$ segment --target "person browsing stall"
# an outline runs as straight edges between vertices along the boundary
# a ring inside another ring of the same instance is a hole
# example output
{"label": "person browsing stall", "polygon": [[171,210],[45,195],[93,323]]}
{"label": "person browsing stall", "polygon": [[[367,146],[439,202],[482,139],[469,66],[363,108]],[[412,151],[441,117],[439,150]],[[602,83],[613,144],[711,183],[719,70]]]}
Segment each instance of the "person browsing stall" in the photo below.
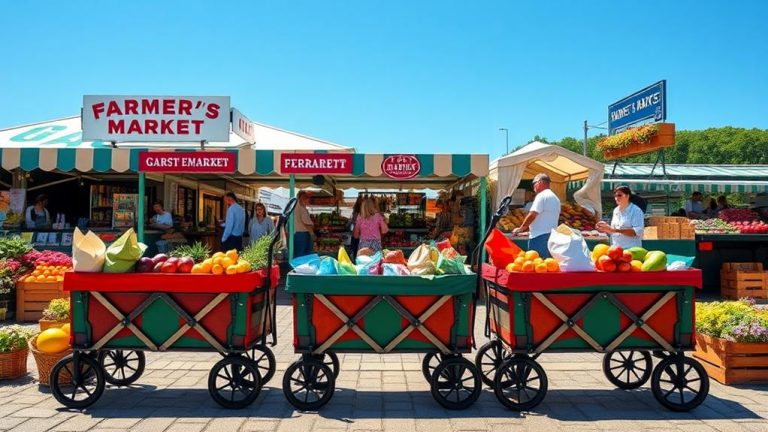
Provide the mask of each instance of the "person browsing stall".
{"label": "person browsing stall", "polygon": [[545,258],[551,257],[547,246],[551,230],[557,227],[561,208],[561,203],[559,199],[550,188],[550,179],[548,175],[543,173],[538,173],[533,180],[533,187],[536,194],[530,210],[527,214],[520,227],[513,230],[513,235],[517,235],[529,231],[529,236],[528,249],[537,251],[540,257]]}
{"label": "person browsing stall", "polygon": [[703,218],[704,214],[704,210],[702,202],[703,198],[700,192],[697,191],[692,193],[691,199],[687,200],[684,207],[686,215],[689,219],[699,219]]}
{"label": "person browsing stall", "polygon": [[255,244],[260,238],[271,234],[274,229],[274,225],[272,219],[267,214],[265,206],[261,203],[257,203],[255,209],[255,214],[249,224],[248,230],[251,244]]}
{"label": "person browsing stall", "polygon": [[26,226],[29,229],[46,229],[51,227],[51,220],[50,215],[47,209],[48,199],[47,195],[41,194],[36,197],[34,204],[28,207],[25,212]]}
{"label": "person browsing stall", "polygon": [[630,201],[631,191],[628,186],[619,186],[614,189],[614,198],[617,206],[614,210],[610,225],[603,221],[598,222],[596,227],[598,231],[609,234],[610,236],[612,245],[617,245],[625,249],[633,247],[641,247],[644,228],[644,215],[641,209]]}
{"label": "person browsing stall", "polygon": [[361,206],[361,211],[356,220],[353,233],[353,237],[359,238],[359,249],[366,248],[372,249],[374,253],[382,250],[382,236],[388,232],[388,227],[384,218],[377,208],[374,198],[369,198],[364,200]]}
{"label": "person browsing stall", "polygon": [[246,218],[244,209],[237,203],[236,195],[232,192],[226,192],[224,200],[228,207],[224,224],[223,223],[224,231],[221,240],[222,250],[229,250],[234,249],[241,251],[243,247],[242,237],[245,227],[245,222]]}
{"label": "person browsing stall", "polygon": [[298,257],[312,254],[314,249],[313,245],[314,231],[314,226],[307,207],[309,203],[309,194],[305,191],[300,191],[297,196],[297,203],[294,212],[294,257]]}
{"label": "person browsing stall", "polygon": [[165,211],[163,205],[162,201],[155,201],[153,205],[153,209],[155,214],[150,221],[150,226],[154,228],[164,230],[171,229],[173,226],[173,218],[170,212]]}

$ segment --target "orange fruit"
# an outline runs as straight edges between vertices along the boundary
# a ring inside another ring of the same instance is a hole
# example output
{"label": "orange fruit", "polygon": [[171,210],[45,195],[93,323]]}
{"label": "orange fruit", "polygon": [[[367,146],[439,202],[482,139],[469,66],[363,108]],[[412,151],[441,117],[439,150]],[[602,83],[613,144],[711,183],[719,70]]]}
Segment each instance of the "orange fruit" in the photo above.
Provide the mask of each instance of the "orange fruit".
{"label": "orange fruit", "polygon": [[233,249],[226,252],[226,256],[236,263],[237,262],[239,258],[237,250]]}
{"label": "orange fruit", "polygon": [[542,262],[540,263],[535,265],[535,272],[538,273],[545,273],[548,271],[547,264]]}
{"label": "orange fruit", "polygon": [[533,250],[530,250],[525,252],[525,259],[531,261],[532,261],[537,258],[539,258],[539,255],[537,251]]}
{"label": "orange fruit", "polygon": [[630,269],[631,272],[641,272],[642,270],[642,262],[638,260],[632,260],[630,263],[631,268]]}
{"label": "orange fruit", "polygon": [[523,257],[517,257],[514,261],[514,263],[521,265],[525,262],[525,258]]}
{"label": "orange fruit", "polygon": [[196,274],[198,274],[203,273],[201,264],[194,264],[191,270],[191,273]]}
{"label": "orange fruit", "polygon": [[212,274],[216,275],[220,275],[224,273],[224,268],[219,264],[214,264],[211,269]]}
{"label": "orange fruit", "polygon": [[533,261],[534,265],[537,265],[543,263],[544,261],[543,259],[539,257],[540,258],[535,258]]}
{"label": "orange fruit", "polygon": [[511,270],[514,272],[522,272],[522,264],[514,263],[513,263],[511,267]]}
{"label": "orange fruit", "polygon": [[46,277],[47,276],[40,275],[36,276],[36,282],[41,282],[45,281]]}
{"label": "orange fruit", "polygon": [[51,275],[47,276],[45,281],[48,282],[55,282],[57,281],[56,276],[52,276]]}
{"label": "orange fruit", "polygon": [[518,253],[517,257],[520,257],[525,258],[525,251],[522,251]]}
{"label": "orange fruit", "polygon": [[558,272],[559,270],[559,264],[552,258],[548,258],[544,261],[547,267],[547,271],[550,272]]}
{"label": "orange fruit", "polygon": [[219,256],[221,257],[214,257],[212,261],[213,265],[222,265],[222,262],[224,258],[226,258],[227,257],[223,257]]}
{"label": "orange fruit", "polygon": [[32,272],[32,276],[37,276],[41,275],[41,271],[40,271],[36,269]]}
{"label": "orange fruit", "polygon": [[525,261],[523,265],[522,266],[522,271],[525,272],[534,272],[535,268],[535,267],[532,261]]}
{"label": "orange fruit", "polygon": [[213,263],[209,260],[205,260],[203,263],[199,264],[200,266],[201,273],[209,273],[212,271]]}
{"label": "orange fruit", "polygon": [[226,274],[228,275],[232,275],[237,273],[237,265],[228,265],[230,266],[226,267]]}
{"label": "orange fruit", "polygon": [[233,261],[232,259],[228,257],[225,257],[221,259],[221,264],[225,269],[237,263],[237,261]]}
{"label": "orange fruit", "polygon": [[36,276],[32,275],[27,277],[23,280],[26,282],[35,282],[36,280]]}
{"label": "orange fruit", "polygon": [[215,252],[212,257],[213,259],[218,258],[222,258],[226,256],[227,255],[223,252]]}
{"label": "orange fruit", "polygon": [[64,279],[64,277],[62,276],[57,276],[55,277],[57,282],[62,282]]}
{"label": "orange fruit", "polygon": [[510,272],[514,271],[513,268],[513,266],[516,264],[513,262],[507,265],[505,269],[506,271]]}

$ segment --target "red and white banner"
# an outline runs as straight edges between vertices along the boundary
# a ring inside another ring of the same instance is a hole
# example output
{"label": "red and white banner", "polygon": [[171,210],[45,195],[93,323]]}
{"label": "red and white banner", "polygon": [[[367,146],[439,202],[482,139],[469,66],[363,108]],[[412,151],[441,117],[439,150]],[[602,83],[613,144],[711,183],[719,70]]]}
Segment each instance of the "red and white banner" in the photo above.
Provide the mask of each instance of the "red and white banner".
{"label": "red and white banner", "polygon": [[231,152],[139,152],[139,172],[179,173],[234,173],[236,170],[236,161],[235,154]]}
{"label": "red and white banner", "polygon": [[254,124],[237,109],[233,107],[232,112],[232,132],[244,139],[248,144],[255,144],[255,129]]}
{"label": "red and white banner", "polygon": [[313,175],[326,174],[352,174],[353,155],[346,153],[317,154],[313,153],[281,153],[280,172],[283,174],[309,174]]}
{"label": "red and white banner", "polygon": [[382,161],[381,168],[383,173],[390,178],[399,179],[410,179],[415,177],[419,174],[421,167],[418,158],[414,155],[401,154],[399,155],[390,155]]}
{"label": "red and white banner", "polygon": [[83,141],[148,142],[195,142],[199,141],[220,142],[228,142],[230,127],[230,98],[226,96],[125,96],[103,95],[85,95],[83,99],[82,122],[82,137]]}

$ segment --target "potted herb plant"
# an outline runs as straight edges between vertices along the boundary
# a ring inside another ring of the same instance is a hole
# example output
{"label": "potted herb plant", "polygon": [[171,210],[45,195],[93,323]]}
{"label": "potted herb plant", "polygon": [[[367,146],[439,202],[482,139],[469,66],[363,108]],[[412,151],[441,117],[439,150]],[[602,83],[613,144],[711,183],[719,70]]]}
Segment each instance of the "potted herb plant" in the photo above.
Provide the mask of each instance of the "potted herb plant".
{"label": "potted herb plant", "polygon": [[42,317],[39,321],[40,331],[43,331],[49,328],[60,327],[70,322],[70,317],[69,313],[70,309],[70,303],[68,298],[60,298],[58,299],[53,299],[46,308],[42,311]]}
{"label": "potted herb plant", "polygon": [[700,360],[711,377],[724,384],[734,384],[759,381],[768,381],[768,309],[762,309],[755,306],[754,302],[748,299],[702,303],[696,304],[696,328],[697,328],[695,357]]}
{"label": "potted herb plant", "polygon": [[25,375],[27,371],[28,341],[34,336],[34,332],[30,329],[17,325],[0,327],[0,379],[14,379]]}

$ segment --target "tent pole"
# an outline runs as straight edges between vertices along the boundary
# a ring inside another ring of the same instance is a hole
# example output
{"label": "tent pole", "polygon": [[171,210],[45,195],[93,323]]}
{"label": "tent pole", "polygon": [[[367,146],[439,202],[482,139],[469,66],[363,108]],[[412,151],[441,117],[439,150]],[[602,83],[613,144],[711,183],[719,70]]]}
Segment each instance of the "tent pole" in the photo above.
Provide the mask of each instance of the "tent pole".
{"label": "tent pole", "polygon": [[[294,247],[294,232],[295,228],[294,223],[294,217],[289,217],[288,224],[288,255],[289,259],[293,259]],[[289,182],[289,199],[295,197],[295,175],[290,173]]]}
{"label": "tent pole", "polygon": [[[479,238],[482,239],[487,229],[486,225],[487,215],[487,177],[481,177],[479,186],[480,202],[480,213],[479,217],[480,219],[479,223],[480,229]],[[480,245],[481,251],[481,260],[478,264],[480,267],[485,261],[485,250],[483,245]],[[478,266],[478,272],[480,272],[480,268]]]}
{"label": "tent pole", "polygon": [[137,223],[137,237],[139,242],[144,242],[144,228],[145,200],[144,202],[145,194],[145,173],[141,172],[138,175],[138,209],[136,217]]}

